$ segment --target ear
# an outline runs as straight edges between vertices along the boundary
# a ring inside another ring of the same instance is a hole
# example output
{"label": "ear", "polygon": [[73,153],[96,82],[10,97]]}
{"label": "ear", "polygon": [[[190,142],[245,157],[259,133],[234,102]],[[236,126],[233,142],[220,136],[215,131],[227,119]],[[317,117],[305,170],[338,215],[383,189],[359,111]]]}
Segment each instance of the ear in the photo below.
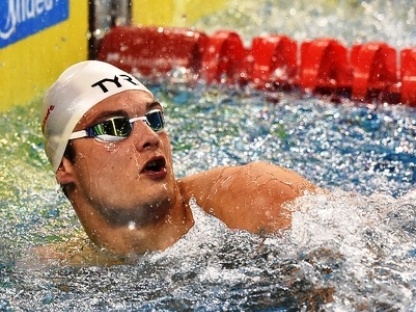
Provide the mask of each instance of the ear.
{"label": "ear", "polygon": [[74,166],[72,162],[65,157],[63,157],[62,161],[56,172],[56,178],[57,182],[61,185],[69,184],[75,182]]}

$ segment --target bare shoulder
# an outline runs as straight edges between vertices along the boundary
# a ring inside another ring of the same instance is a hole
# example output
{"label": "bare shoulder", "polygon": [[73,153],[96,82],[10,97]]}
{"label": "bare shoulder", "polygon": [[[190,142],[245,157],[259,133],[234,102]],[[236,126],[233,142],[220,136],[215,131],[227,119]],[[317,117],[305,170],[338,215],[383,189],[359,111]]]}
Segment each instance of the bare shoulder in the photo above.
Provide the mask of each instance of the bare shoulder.
{"label": "bare shoulder", "polygon": [[193,197],[199,205],[207,212],[219,218],[230,228],[243,229],[257,233],[264,232],[271,232],[289,227],[291,220],[290,212],[285,209],[285,204],[308,192],[314,192],[318,189],[314,184],[295,172],[291,170],[265,162],[255,162],[244,165],[231,167],[222,167],[188,177],[179,182],[186,199]]}
{"label": "bare shoulder", "polygon": [[224,167],[220,167],[193,175],[180,180],[179,183],[185,193],[192,193],[193,196],[203,196],[214,191],[218,194],[222,189],[229,192],[234,189],[239,192],[246,190],[257,192],[276,190],[276,189],[290,191],[299,194],[307,190],[312,191],[316,189],[315,185],[294,171],[266,162],[252,162],[244,165]]}
{"label": "bare shoulder", "polygon": [[285,186],[289,187],[297,192],[301,192],[307,190],[312,191],[316,189],[316,186],[311,182],[299,174],[289,169],[275,165],[271,163],[263,162],[253,162],[243,166],[241,170],[240,176],[252,183],[268,183],[269,188],[274,186],[272,185],[281,186],[279,187]]}

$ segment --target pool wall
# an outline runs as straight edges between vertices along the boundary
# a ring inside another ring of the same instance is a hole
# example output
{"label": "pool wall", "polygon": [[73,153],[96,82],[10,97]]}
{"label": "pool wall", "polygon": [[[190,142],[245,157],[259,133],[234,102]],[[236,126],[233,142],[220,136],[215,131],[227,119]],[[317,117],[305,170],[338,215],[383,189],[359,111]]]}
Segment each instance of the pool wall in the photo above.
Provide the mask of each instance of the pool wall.
{"label": "pool wall", "polygon": [[224,9],[229,1],[227,0],[212,0],[208,1],[204,0],[161,0],[157,1],[151,0],[132,0],[132,24],[165,26],[188,27],[193,26],[201,17]]}

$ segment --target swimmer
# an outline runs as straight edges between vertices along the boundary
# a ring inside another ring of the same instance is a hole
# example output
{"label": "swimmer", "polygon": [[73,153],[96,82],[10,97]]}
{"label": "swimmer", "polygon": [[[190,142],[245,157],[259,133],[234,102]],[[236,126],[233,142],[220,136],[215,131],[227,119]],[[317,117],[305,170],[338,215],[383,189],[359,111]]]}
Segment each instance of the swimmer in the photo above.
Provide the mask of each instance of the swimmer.
{"label": "swimmer", "polygon": [[[189,203],[192,198],[205,212],[218,218],[230,228],[244,230],[254,233],[269,233],[290,228],[292,215],[283,206],[308,191],[313,191],[317,188],[310,182],[294,172],[269,163],[257,162],[231,167],[221,167],[179,179],[175,178],[169,137],[166,131],[163,107],[146,87],[133,76],[107,63],[96,61],[84,61],[72,66],[65,71],[45,94],[42,115],[42,129],[45,139],[45,150],[55,172],[57,181],[72,205],[92,245],[98,250],[121,257],[143,254],[148,251],[163,250],[175,243],[192,228],[194,221]],[[56,257],[43,249],[44,257]]]}

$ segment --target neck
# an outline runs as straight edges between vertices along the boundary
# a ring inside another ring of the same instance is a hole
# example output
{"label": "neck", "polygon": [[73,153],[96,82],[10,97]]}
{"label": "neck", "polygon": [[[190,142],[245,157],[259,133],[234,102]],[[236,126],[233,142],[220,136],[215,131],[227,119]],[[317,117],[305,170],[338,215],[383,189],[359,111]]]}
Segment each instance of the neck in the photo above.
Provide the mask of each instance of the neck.
{"label": "neck", "polygon": [[178,189],[176,199],[164,203],[169,207],[164,207],[167,212],[160,218],[143,226],[135,226],[140,222],[127,224],[114,224],[110,222],[101,214],[99,210],[85,202],[77,200],[76,190],[71,198],[71,201],[82,224],[88,236],[97,246],[117,255],[124,256],[142,254],[148,251],[159,250],[163,250],[172,245],[188,232],[194,223],[191,210],[188,204],[189,200],[183,197]]}

